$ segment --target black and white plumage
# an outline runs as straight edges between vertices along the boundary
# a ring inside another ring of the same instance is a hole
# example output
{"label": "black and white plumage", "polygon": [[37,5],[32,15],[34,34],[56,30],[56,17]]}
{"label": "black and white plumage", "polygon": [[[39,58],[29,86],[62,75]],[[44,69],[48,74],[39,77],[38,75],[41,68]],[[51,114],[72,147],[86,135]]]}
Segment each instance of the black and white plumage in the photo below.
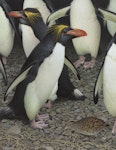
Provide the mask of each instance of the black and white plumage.
{"label": "black and white plumage", "polygon": [[51,98],[51,94],[56,93],[57,87],[58,80],[60,76],[61,72],[63,68],[65,55],[65,47],[64,45],[70,40],[78,36],[85,36],[86,34],[87,33],[82,30],[72,29],[67,26],[63,25],[54,25],[49,29],[48,33],[32,52],[28,58],[27,59],[25,63],[27,67],[23,67],[21,72],[17,78],[16,78],[7,91],[5,96],[13,89],[11,88],[16,81],[17,85],[16,90],[12,100],[8,105],[7,107],[1,108],[0,113],[0,117],[1,119],[5,117],[8,118],[8,117],[21,116],[27,116],[30,122],[31,127],[36,128],[42,128],[48,125],[44,124],[44,120],[39,120],[39,122],[35,122],[35,117],[37,120],[40,109],[46,101],[50,98]]}
{"label": "black and white plumage", "polygon": [[[95,105],[98,101],[98,100],[102,86],[103,84],[103,93],[104,103],[106,107],[106,108],[110,114],[114,117],[116,117],[116,68],[115,70],[116,66],[116,34],[115,34],[110,43],[108,49],[108,51],[106,55],[105,59],[100,71],[95,85],[94,92],[94,101]],[[112,133],[115,134],[116,132],[116,122],[115,120],[114,126],[112,130]]]}
{"label": "black and white plumage", "polygon": [[[20,23],[20,28],[22,35],[22,44],[27,58],[31,52],[40,41],[38,38],[36,38],[35,34],[34,34],[32,29],[29,26],[22,23]],[[48,0],[49,1],[45,0],[46,1],[42,0],[24,0],[23,7],[23,9],[30,8],[39,8],[39,10],[41,14],[44,21],[45,23],[47,19],[51,12],[52,10],[52,13],[54,9],[52,3]]]}
{"label": "black and white plumage", "polygon": [[[24,23],[29,26],[29,25],[31,26],[36,37],[41,41],[44,37],[46,35],[48,28],[46,24],[44,23],[41,15],[39,11],[37,10],[39,9],[33,8],[28,8],[22,11],[23,12],[19,11],[13,11],[8,14],[13,17],[18,17],[22,23]],[[59,79],[58,86],[57,96],[60,98],[60,97],[68,99],[66,98],[68,98],[72,100],[84,100],[85,98],[85,96],[77,89],[76,88],[72,83],[69,76],[68,68],[66,66],[67,64],[65,60],[65,63],[63,70]],[[72,67],[69,67],[69,63],[68,66],[79,79],[80,79],[79,75],[77,71],[74,67],[72,63]],[[68,59],[64,59],[66,60]]]}
{"label": "black and white plumage", "polygon": [[[76,67],[81,66],[79,65],[83,64],[85,68],[91,68],[93,67],[95,63],[95,59],[97,56],[99,48],[101,33],[101,28],[98,20],[96,14],[94,6],[91,0],[73,0],[70,6],[67,6],[67,7],[60,10],[55,13],[48,18],[48,22],[49,22],[54,19],[57,19],[62,16],[66,15],[69,10],[70,10],[70,21],[71,27],[75,28],[79,28],[81,26],[87,33],[87,37],[83,37],[79,39],[73,39],[73,44],[76,51],[79,56],[79,60],[76,61],[75,64]],[[91,60],[90,62],[85,62],[85,58],[86,57],[82,56],[86,54],[90,54],[92,59]]]}
{"label": "black and white plumage", "polygon": [[13,18],[12,18],[8,16],[8,12],[12,10],[11,9],[7,3],[5,2],[7,1],[1,0],[0,1],[0,19],[1,17],[0,21],[1,19],[0,24],[0,61],[1,59],[0,64],[0,68],[2,72],[5,83],[6,85],[7,83],[7,79],[6,72],[4,66],[5,63],[6,65],[6,57],[8,57],[11,52],[12,48],[13,48],[14,40],[15,30],[14,32],[15,26],[15,24]]}

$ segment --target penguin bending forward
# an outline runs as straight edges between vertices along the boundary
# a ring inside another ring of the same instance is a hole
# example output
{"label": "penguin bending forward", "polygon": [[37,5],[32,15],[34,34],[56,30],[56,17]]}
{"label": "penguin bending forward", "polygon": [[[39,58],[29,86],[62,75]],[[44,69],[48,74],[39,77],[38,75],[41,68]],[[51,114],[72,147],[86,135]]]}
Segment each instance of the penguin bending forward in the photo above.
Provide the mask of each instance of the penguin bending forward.
{"label": "penguin bending forward", "polygon": [[[31,26],[36,37],[41,41],[45,36],[47,32],[48,28],[48,27],[43,21],[41,14],[38,9],[34,8],[27,8],[22,11],[12,11],[8,14],[13,17],[19,18],[21,24],[26,24],[26,26]],[[64,67],[62,71],[61,75],[58,82],[58,89],[57,94],[58,98],[64,98],[74,100],[84,100],[86,98],[72,83],[70,79],[68,69],[66,65],[64,65]],[[76,68],[75,68],[73,64],[72,65],[72,69],[70,68],[74,73],[80,80],[80,77],[78,73]],[[22,67],[27,67],[25,66],[29,64],[24,64],[26,65]],[[51,105],[48,105],[48,107],[51,107]],[[34,58],[34,60],[37,59],[39,58]]]}
{"label": "penguin bending forward", "polygon": [[[96,104],[98,101],[98,97],[99,97],[102,85],[103,83],[103,95],[104,101],[106,108],[110,114],[114,117],[116,117],[116,68],[115,70],[116,66],[116,32],[110,43],[108,48],[108,52],[107,53],[103,64],[100,71],[95,85],[94,92],[94,103]],[[113,134],[116,134],[116,121],[115,121],[112,131]]]}
{"label": "penguin bending forward", "polygon": [[[78,37],[85,36],[87,35],[85,31],[78,29],[72,29],[69,27],[65,25],[55,25],[51,27],[50,27],[46,35],[36,47],[32,52],[27,59],[25,63],[28,63],[27,67],[22,70],[19,75],[13,82],[17,82],[17,85],[15,93],[13,98],[11,102],[7,106],[0,109],[0,118],[13,118],[17,116],[25,116],[29,119],[31,128],[40,128],[40,129],[45,127],[48,125],[44,122],[50,116],[46,115],[42,115],[42,116],[38,115],[39,112],[41,108],[48,99],[52,100],[53,93],[56,93],[57,87],[58,80],[61,74],[63,68],[65,55],[65,47],[66,43],[74,38]],[[5,95],[5,99],[10,90],[12,89],[13,83],[12,83]],[[37,58],[34,62],[34,58]]]}

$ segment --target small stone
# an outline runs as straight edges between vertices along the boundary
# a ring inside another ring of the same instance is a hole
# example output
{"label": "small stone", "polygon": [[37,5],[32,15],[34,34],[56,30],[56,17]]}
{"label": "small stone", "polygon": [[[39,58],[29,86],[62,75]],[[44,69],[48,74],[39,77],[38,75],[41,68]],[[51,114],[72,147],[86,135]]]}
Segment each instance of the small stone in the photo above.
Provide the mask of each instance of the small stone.
{"label": "small stone", "polygon": [[21,132],[21,130],[19,126],[15,125],[13,126],[7,130],[7,133],[14,134],[20,134]]}
{"label": "small stone", "polygon": [[54,150],[52,147],[48,146],[47,145],[46,150]]}

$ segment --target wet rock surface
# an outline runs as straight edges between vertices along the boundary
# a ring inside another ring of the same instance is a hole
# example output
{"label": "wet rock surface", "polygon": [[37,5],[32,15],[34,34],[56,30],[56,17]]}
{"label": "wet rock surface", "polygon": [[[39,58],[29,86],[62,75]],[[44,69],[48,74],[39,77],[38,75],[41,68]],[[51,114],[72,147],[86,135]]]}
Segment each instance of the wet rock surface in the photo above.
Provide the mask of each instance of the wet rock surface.
{"label": "wet rock surface", "polygon": [[[94,68],[90,70],[85,70],[81,67],[78,69],[80,73],[81,77],[80,81],[70,72],[71,79],[73,83],[87,98],[83,101],[77,101],[60,99],[56,101],[51,109],[42,108],[41,113],[47,113],[53,118],[48,121],[49,127],[43,130],[35,129],[30,128],[28,124],[26,125],[22,122],[18,120],[9,120],[5,119],[0,122],[0,149],[3,150],[94,150],[116,150],[116,136],[113,136],[111,132],[114,121],[114,118],[107,111],[104,105],[102,92],[97,105],[94,104],[93,99],[93,90],[95,81],[100,67],[104,57],[104,53],[98,56],[96,64]],[[84,135],[71,130],[65,128],[71,120],[76,121],[89,116],[93,116],[101,119],[105,121],[109,126],[101,130],[98,134],[94,135]],[[20,42],[15,41],[15,44],[12,52],[8,58],[8,62],[5,67],[7,72],[9,85],[11,82],[19,72],[22,65],[26,58],[25,57],[22,46],[21,46]],[[0,75],[0,102],[1,106],[4,106],[3,102],[3,97],[5,92],[7,88],[4,84],[1,73]],[[76,60],[77,56],[74,51],[71,50],[73,46],[69,45],[67,47],[68,51],[67,55],[71,58],[73,62]],[[7,100],[12,100],[13,92],[8,95]]]}

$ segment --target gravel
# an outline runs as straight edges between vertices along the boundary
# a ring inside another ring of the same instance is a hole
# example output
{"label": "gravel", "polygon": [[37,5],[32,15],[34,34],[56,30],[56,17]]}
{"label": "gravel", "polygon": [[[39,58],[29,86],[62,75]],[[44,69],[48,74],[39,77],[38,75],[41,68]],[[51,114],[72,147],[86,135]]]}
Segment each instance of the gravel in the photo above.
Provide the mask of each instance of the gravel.
{"label": "gravel", "polygon": [[[28,124],[26,125],[22,122],[18,120],[9,120],[5,119],[0,122],[0,149],[3,150],[94,150],[116,150],[116,136],[113,136],[111,132],[114,121],[114,119],[107,111],[104,105],[102,92],[97,105],[94,104],[93,99],[93,90],[95,81],[100,67],[104,57],[104,52],[98,56],[96,64],[94,68],[90,70],[85,70],[80,66],[79,71],[81,76],[81,80],[76,79],[74,75],[70,71],[70,76],[73,83],[81,92],[83,92],[86,97],[85,101],[76,101],[66,100],[60,99],[56,101],[51,109],[47,109],[43,108],[40,113],[47,113],[52,116],[52,119],[48,121],[49,127],[43,130],[35,129],[30,128]],[[96,117],[104,120],[109,125],[96,135],[89,136],[77,133],[68,129],[64,129],[71,120],[78,120],[88,116],[96,116]],[[7,70],[9,85],[11,82],[19,72],[22,65],[26,59],[24,54],[23,49],[19,41],[15,38],[15,44],[12,52],[8,58],[8,62],[6,66],[6,72]],[[4,84],[1,73],[0,75],[0,82],[1,86],[0,91],[0,102],[1,106],[4,105],[2,101],[5,92],[7,88]],[[77,56],[73,50],[72,45],[69,44],[67,47],[67,55],[74,61],[76,60]],[[13,92],[9,94],[7,100],[10,101],[13,95]]]}

